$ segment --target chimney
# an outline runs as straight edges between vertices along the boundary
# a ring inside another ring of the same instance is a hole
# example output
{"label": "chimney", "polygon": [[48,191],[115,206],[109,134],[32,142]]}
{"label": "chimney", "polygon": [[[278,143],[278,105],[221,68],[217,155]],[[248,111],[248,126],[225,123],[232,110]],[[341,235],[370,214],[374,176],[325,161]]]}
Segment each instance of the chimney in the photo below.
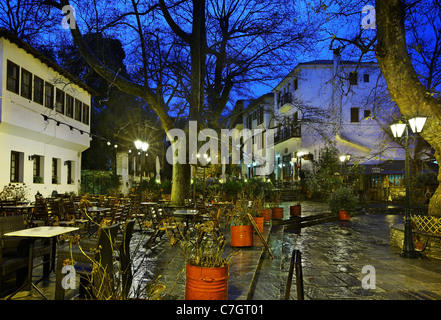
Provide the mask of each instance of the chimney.
{"label": "chimney", "polygon": [[336,75],[340,66],[341,58],[340,51],[340,47],[336,49],[333,49],[333,59],[334,71]]}

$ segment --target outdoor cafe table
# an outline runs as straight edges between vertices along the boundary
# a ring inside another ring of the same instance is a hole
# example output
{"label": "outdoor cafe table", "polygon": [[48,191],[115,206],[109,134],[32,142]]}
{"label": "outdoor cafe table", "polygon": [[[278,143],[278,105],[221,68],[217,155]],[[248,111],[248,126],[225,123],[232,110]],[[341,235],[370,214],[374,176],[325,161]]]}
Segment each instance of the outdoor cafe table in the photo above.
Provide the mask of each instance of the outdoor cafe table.
{"label": "outdoor cafe table", "polygon": [[24,288],[30,289],[33,287],[47,300],[49,300],[47,296],[42,293],[38,288],[32,281],[33,262],[34,242],[36,239],[41,238],[45,239],[49,238],[53,238],[52,245],[52,253],[51,270],[55,271],[56,240],[57,236],[79,230],[79,228],[75,227],[47,226],[38,227],[25,229],[9,232],[4,234],[5,236],[18,237],[28,238],[30,240],[29,247],[29,258],[28,273],[27,278],[24,285],[6,299],[9,299]]}
{"label": "outdoor cafe table", "polygon": [[185,216],[186,220],[186,230],[190,229],[189,228],[189,219],[190,217],[194,218],[195,217],[199,214],[199,210],[195,209],[180,209],[182,210],[177,210],[172,213],[176,216]]}
{"label": "outdoor cafe table", "polygon": [[102,218],[102,215],[103,213],[111,211],[111,208],[105,207],[89,207],[87,210],[88,213],[92,213],[95,217],[95,221],[100,222]]}

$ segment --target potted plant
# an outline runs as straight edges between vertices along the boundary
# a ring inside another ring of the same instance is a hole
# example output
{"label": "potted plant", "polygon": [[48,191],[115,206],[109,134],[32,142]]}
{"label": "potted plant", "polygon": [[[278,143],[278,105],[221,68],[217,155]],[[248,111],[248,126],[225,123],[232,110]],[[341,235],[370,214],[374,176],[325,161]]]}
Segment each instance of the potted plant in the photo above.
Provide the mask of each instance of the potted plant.
{"label": "potted plant", "polygon": [[230,215],[229,219],[231,226],[230,225],[231,235],[231,246],[236,247],[248,247],[253,245],[253,227],[249,218],[248,215],[249,212],[248,201],[242,200],[241,201],[237,201],[235,207],[230,211],[229,215]]}
{"label": "potted plant", "polygon": [[201,234],[196,234],[196,237],[192,237],[187,233],[187,237],[183,237],[181,241],[181,250],[186,260],[186,275],[185,300],[228,300],[228,289],[229,267],[233,254],[224,257],[225,241],[215,241],[214,237],[209,237],[209,235],[214,235],[216,231],[212,228],[206,228],[198,231],[204,233],[206,237],[201,237]]}
{"label": "potted plant", "polygon": [[350,220],[350,213],[354,211],[357,205],[357,198],[354,194],[352,188],[345,187],[341,187],[333,192],[329,198],[328,202],[330,207],[331,212],[339,215],[339,220]]}
{"label": "potted plant", "polygon": [[267,208],[265,205],[265,202],[264,195],[260,194],[262,195],[257,196],[253,201],[254,208],[257,210],[258,214],[264,218],[264,222],[270,222],[271,220],[271,215],[272,211],[271,208]]}
{"label": "potted plant", "polygon": [[281,197],[281,192],[276,190],[275,190],[271,193],[271,197],[272,217],[274,219],[283,219],[283,209],[284,208],[280,207]]}
{"label": "potted plant", "polygon": [[301,190],[294,190],[296,197],[296,203],[292,206],[290,206],[290,216],[300,217],[301,215],[301,205],[302,195]]}
{"label": "potted plant", "polygon": [[[252,217],[258,228],[261,233],[263,232],[263,229],[264,217],[260,215],[256,209],[252,206],[248,206],[248,211]],[[256,231],[253,232],[256,233]]]}
{"label": "potted plant", "polygon": [[237,198],[238,193],[240,193],[242,188],[242,183],[239,181],[231,180],[227,180],[226,182],[222,184],[221,189],[224,195],[224,199],[223,200],[227,201],[236,200]]}

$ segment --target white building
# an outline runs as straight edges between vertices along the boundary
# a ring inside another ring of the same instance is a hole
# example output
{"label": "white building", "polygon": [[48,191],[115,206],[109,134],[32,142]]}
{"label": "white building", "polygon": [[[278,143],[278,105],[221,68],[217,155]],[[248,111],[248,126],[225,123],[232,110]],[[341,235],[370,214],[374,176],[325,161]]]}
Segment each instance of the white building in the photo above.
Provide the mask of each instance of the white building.
{"label": "white building", "polygon": [[33,199],[38,190],[44,196],[49,196],[54,190],[60,193],[79,192],[81,175],[81,153],[89,147],[91,95],[93,91],[83,83],[26,43],[4,29],[0,29],[0,65],[2,72],[0,80],[0,144],[2,152],[0,154],[0,190],[9,183],[26,185],[29,191],[28,198]]}
{"label": "white building", "polygon": [[[273,108],[274,102],[274,96],[272,92],[255,99],[238,100],[233,111],[237,115],[234,127],[241,135],[239,145],[233,147],[237,149],[241,147],[241,163],[240,165],[241,175],[244,179],[249,178],[260,177],[264,179],[268,177],[273,171],[273,167],[267,164],[268,157],[274,158],[273,147],[268,145],[270,139],[267,135],[267,129],[271,128],[274,124]],[[249,134],[247,137],[243,129],[247,129]]]}
{"label": "white building", "polygon": [[280,181],[297,181],[299,177],[299,169],[312,169],[312,159],[318,159],[321,150],[327,142],[334,142],[341,155],[350,155],[351,159],[363,164],[372,163],[379,163],[388,159],[405,158],[402,150],[394,148],[388,148],[387,141],[383,141],[384,130],[389,122],[393,106],[385,92],[385,82],[376,63],[360,63],[340,60],[340,55],[334,53],[334,60],[317,60],[298,64],[273,90],[274,94],[274,112],[278,129],[275,140],[276,168],[276,179]]}

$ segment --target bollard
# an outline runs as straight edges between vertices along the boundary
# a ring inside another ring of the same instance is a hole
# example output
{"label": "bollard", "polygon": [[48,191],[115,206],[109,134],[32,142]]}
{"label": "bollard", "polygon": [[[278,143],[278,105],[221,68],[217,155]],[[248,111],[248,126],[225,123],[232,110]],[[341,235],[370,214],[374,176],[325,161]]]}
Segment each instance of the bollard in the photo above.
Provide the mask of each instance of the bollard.
{"label": "bollard", "polygon": [[287,283],[285,291],[285,300],[289,300],[290,291],[292,282],[292,279],[294,271],[294,267],[295,267],[296,277],[297,299],[300,300],[304,300],[303,276],[302,271],[301,258],[301,254],[299,250],[293,250],[288,276]]}

